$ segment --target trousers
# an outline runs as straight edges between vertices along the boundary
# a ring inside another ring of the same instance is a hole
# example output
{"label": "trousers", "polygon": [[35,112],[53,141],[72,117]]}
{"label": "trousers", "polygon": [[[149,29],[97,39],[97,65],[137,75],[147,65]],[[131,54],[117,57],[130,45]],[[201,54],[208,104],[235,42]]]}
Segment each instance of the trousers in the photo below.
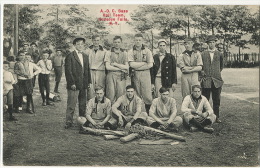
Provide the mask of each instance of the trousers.
{"label": "trousers", "polygon": [[198,72],[195,72],[187,74],[182,74],[181,79],[181,88],[183,100],[188,94],[189,96],[191,93],[191,86],[194,85],[200,85],[200,83],[198,79]]}

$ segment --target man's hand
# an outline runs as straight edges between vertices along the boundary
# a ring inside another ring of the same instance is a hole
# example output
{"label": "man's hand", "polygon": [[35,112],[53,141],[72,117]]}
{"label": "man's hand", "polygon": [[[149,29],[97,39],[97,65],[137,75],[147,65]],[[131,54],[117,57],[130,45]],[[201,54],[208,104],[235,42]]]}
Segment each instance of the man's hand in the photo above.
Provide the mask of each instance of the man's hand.
{"label": "man's hand", "polygon": [[197,111],[192,109],[191,112],[191,114],[196,115],[198,115]]}
{"label": "man's hand", "polygon": [[125,127],[128,131],[129,130],[131,126],[131,124],[132,123],[128,122]]}
{"label": "man's hand", "polygon": [[71,88],[74,92],[76,89],[76,85],[72,85]]}
{"label": "man's hand", "polygon": [[174,84],[176,83],[172,84],[172,91],[174,92],[176,89],[176,84]]}
{"label": "man's hand", "polygon": [[120,120],[118,122],[119,126],[123,127],[124,122],[123,121],[122,117],[120,116],[118,120]]}
{"label": "man's hand", "polygon": [[204,112],[203,114],[202,112],[200,116],[205,118],[208,117],[209,113],[208,112]]}
{"label": "man's hand", "polygon": [[151,86],[153,92],[155,92],[155,85],[153,83]]}

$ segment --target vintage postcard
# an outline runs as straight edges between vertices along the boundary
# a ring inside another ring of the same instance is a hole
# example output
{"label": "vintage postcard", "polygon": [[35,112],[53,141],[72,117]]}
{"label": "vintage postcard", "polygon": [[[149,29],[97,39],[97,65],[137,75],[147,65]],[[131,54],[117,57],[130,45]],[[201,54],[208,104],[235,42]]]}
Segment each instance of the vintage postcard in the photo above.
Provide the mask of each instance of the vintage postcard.
{"label": "vintage postcard", "polygon": [[218,4],[181,2],[177,3],[154,1],[125,3],[121,2],[109,2],[58,1],[53,2],[11,1],[1,2],[1,115],[1,166],[66,166],[139,167],[254,167],[259,165],[259,48],[260,36],[259,32],[260,4],[256,2],[250,2],[246,4],[222,3]]}

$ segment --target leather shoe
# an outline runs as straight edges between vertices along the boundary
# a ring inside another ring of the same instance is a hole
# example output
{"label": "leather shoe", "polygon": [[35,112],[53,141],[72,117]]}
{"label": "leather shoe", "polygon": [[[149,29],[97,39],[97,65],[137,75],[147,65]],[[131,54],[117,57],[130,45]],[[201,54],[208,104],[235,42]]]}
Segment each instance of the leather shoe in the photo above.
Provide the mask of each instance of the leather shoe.
{"label": "leather shoe", "polygon": [[44,102],[43,101],[42,106],[46,106],[46,102]]}
{"label": "leather shoe", "polygon": [[216,123],[222,123],[222,122],[218,117],[216,120]]}
{"label": "leather shoe", "polygon": [[55,104],[50,102],[49,102],[45,103],[48,105],[52,105],[51,106]]}
{"label": "leather shoe", "polygon": [[67,129],[73,126],[72,125],[71,123],[68,123],[65,125],[65,129]]}
{"label": "leather shoe", "polygon": [[34,114],[34,113],[30,108],[26,110],[28,112],[26,113]]}
{"label": "leather shoe", "polygon": [[209,133],[213,133],[214,131],[214,129],[209,127],[204,127],[203,131]]}

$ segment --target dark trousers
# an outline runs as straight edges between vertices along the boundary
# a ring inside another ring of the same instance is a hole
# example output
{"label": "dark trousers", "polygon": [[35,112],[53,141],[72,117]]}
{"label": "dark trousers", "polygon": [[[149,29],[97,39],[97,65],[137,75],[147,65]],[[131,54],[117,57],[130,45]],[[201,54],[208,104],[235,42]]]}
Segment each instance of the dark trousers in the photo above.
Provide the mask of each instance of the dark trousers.
{"label": "dark trousers", "polygon": [[209,101],[210,97],[210,93],[212,93],[213,108],[214,114],[215,114],[217,118],[219,118],[219,114],[220,100],[222,87],[216,88],[213,82],[212,81],[212,85],[211,88],[202,88],[202,95],[206,97]]}
{"label": "dark trousers", "polygon": [[34,87],[35,87],[36,75],[32,78],[33,86]]}
{"label": "dark trousers", "polygon": [[[51,75],[47,74],[42,74],[40,73],[38,77],[39,88],[40,90],[41,95],[43,102],[48,101],[49,101],[50,86],[49,77]],[[46,90],[46,95],[45,97],[44,90]]]}
{"label": "dark trousers", "polygon": [[54,92],[57,92],[58,90],[59,84],[61,80],[62,72],[62,66],[56,67],[58,66],[54,67],[55,77],[56,84],[55,85]]}
{"label": "dark trousers", "polygon": [[75,91],[71,90],[67,90],[68,94],[67,104],[66,117],[66,124],[71,123],[73,123],[73,117],[75,110],[75,108],[78,101],[79,112],[79,116],[81,116],[85,117],[86,115],[86,105],[87,97],[86,99],[87,90],[85,89],[81,89],[83,90],[77,90]]}

